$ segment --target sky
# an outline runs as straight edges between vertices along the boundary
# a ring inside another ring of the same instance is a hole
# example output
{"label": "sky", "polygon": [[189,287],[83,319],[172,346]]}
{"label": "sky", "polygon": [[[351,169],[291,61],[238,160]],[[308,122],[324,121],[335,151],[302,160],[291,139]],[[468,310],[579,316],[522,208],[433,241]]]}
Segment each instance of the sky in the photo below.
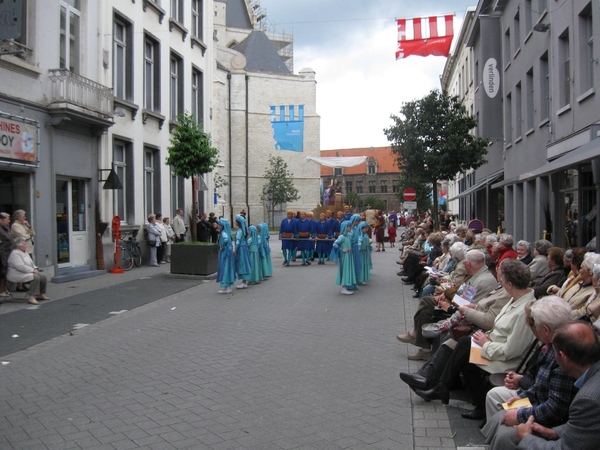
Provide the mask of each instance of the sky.
{"label": "sky", "polygon": [[266,12],[270,30],[294,35],[294,74],[307,67],[315,69],[317,84],[317,112],[321,118],[321,150],[389,146],[383,129],[392,125],[391,114],[398,115],[403,103],[421,98],[440,85],[440,78],[446,61],[445,57],[427,57],[413,56],[396,61],[397,33],[396,19],[454,14],[454,29],[455,39],[460,30],[467,7],[478,5],[475,0],[259,0],[261,6]]}

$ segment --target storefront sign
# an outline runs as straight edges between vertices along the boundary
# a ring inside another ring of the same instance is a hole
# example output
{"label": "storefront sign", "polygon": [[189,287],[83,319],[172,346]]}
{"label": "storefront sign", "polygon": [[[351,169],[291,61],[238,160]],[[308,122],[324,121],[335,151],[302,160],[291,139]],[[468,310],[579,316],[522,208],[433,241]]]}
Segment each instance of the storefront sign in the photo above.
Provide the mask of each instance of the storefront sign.
{"label": "storefront sign", "polygon": [[497,68],[497,62],[495,58],[489,58],[485,64],[482,78],[484,82],[484,88],[487,95],[491,98],[495,97],[499,91],[500,85],[500,74]]}
{"label": "storefront sign", "polygon": [[0,117],[0,158],[11,159],[36,163],[37,161],[37,146],[36,144],[37,128],[35,124],[21,121],[8,119],[4,117]]}

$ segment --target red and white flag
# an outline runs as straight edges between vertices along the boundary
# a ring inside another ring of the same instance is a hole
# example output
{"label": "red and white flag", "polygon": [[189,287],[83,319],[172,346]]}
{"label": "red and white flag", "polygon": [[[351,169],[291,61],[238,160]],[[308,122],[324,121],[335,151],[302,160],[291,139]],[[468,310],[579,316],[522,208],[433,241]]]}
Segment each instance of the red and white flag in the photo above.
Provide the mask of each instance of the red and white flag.
{"label": "red and white flag", "polygon": [[398,45],[396,53],[396,60],[405,58],[412,55],[423,56],[449,56],[450,47],[452,42],[453,34],[453,15],[448,15],[444,16],[434,16],[427,18],[397,19],[398,31]]}

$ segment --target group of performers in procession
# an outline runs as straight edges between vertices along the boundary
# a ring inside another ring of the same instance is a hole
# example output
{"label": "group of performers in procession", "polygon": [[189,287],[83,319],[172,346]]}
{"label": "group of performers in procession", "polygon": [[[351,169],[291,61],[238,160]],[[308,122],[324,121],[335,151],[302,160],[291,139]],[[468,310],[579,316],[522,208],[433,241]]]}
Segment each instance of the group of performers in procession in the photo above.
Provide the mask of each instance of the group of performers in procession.
{"label": "group of performers in procession", "polygon": [[[334,217],[329,209],[326,213],[321,213],[318,220],[312,220],[312,213],[288,211],[280,226],[279,238],[282,242],[283,265],[288,267],[300,251],[303,266],[311,265],[311,261],[318,257],[318,265],[324,265],[326,260],[334,260],[338,265],[336,284],[342,286],[341,293],[348,295],[357,290],[359,284],[365,285],[370,279],[370,272],[372,268],[371,251],[370,226],[357,214],[353,214],[347,206]],[[266,223],[248,226],[244,216],[239,214],[236,218],[237,230],[234,237],[229,222],[224,218],[219,219],[219,257],[217,279],[221,287],[220,293],[231,293],[236,279],[241,281],[235,288],[246,289],[249,283],[257,283],[273,274],[269,241],[269,229]]]}
{"label": "group of performers in procession", "polygon": [[249,283],[257,283],[268,277],[272,276],[273,271],[270,253],[269,238],[269,229],[267,223],[261,223],[256,226],[252,225],[248,227],[244,216],[239,214],[236,218],[237,231],[234,237],[229,222],[226,218],[219,218],[219,236],[218,240],[219,250],[217,280],[221,287],[220,293],[231,293],[236,279],[242,280],[235,288],[242,289],[247,288]]}

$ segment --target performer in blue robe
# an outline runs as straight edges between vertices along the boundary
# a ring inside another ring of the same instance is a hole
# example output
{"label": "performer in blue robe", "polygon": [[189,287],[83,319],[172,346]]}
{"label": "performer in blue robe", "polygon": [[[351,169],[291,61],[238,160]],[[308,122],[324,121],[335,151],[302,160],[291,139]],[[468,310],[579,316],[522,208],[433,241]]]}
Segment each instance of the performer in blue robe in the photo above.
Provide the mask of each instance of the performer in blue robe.
{"label": "performer in blue robe", "polygon": [[236,233],[236,239],[234,252],[236,264],[236,271],[238,279],[242,280],[241,284],[237,285],[236,288],[240,289],[244,289],[248,287],[248,282],[252,269],[250,260],[248,244],[247,240],[248,236],[248,229],[245,218],[241,215],[237,215],[236,218],[236,223],[239,228]]}
{"label": "performer in blue robe", "polygon": [[343,210],[343,219],[344,221],[351,220],[353,215],[349,205],[344,205]]}
{"label": "performer in blue robe", "polygon": [[316,240],[316,250],[318,257],[318,265],[325,265],[325,258],[329,255],[330,251],[330,241],[326,240],[331,238],[331,224],[326,219],[325,213],[320,213],[320,220],[315,223],[313,230],[314,231],[313,236]]}
{"label": "performer in blue robe", "polygon": [[314,244],[312,237],[312,220],[307,219],[305,211],[300,211],[300,219],[296,221],[295,225],[296,233],[298,239],[297,244],[297,249],[301,251],[302,263],[303,266],[310,265],[310,259],[312,255]]}
{"label": "performer in blue robe", "polygon": [[295,243],[293,239],[295,238],[295,223],[296,221],[294,212],[288,209],[286,218],[282,220],[280,227],[279,234],[279,238],[282,242],[282,251],[284,259],[283,266],[289,266],[290,261],[292,258],[292,253],[295,247]]}
{"label": "performer in blue robe", "polygon": [[219,282],[222,289],[217,292],[221,293],[231,293],[236,277],[234,256],[233,251],[232,234],[229,222],[224,217],[218,220],[219,231],[218,244],[219,245],[218,268],[216,281]]}

